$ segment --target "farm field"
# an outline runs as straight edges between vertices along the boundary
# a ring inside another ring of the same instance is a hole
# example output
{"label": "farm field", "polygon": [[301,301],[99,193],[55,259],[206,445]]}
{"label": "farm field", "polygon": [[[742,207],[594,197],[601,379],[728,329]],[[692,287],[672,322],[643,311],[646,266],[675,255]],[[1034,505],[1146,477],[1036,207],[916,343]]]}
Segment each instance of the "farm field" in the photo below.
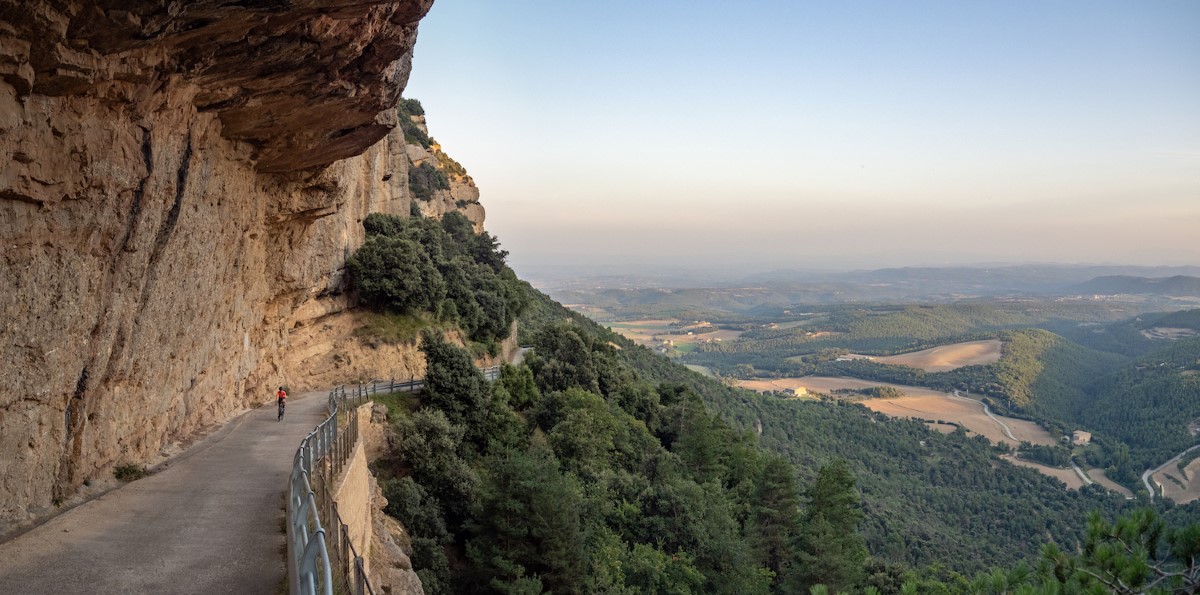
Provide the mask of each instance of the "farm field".
{"label": "farm field", "polygon": [[717,330],[710,332],[690,334],[686,333],[702,325],[681,326],[679,319],[647,319],[607,323],[612,330],[641,345],[653,349],[663,346],[665,341],[670,341],[675,351],[685,353],[695,349],[696,344],[707,342],[736,340],[743,331],[729,330]]}
{"label": "farm field", "polygon": [[914,418],[949,421],[961,425],[967,430],[984,436],[993,442],[1003,442],[1017,447],[1022,440],[1036,444],[1053,445],[1058,443],[1051,434],[1033,422],[1000,416],[995,417],[1008,426],[1016,440],[1009,439],[999,424],[985,413],[981,402],[961,397],[957,397],[931,389],[849,378],[817,377],[793,378],[746,380],[737,382],[739,386],[758,391],[783,391],[800,387],[806,388],[809,392],[828,393],[838,389],[863,389],[882,386],[892,387],[903,392],[906,396],[892,399],[868,399],[861,402],[864,406],[893,417]]}
{"label": "farm field", "polygon": [[1052,467],[1029,461],[1018,459],[1010,455],[1001,455],[1003,459],[1008,461],[1013,464],[1034,469],[1044,474],[1059,480],[1063,482],[1070,489],[1077,490],[1081,488],[1084,484],[1083,480],[1070,468],[1065,469]]}
{"label": "farm field", "polygon": [[873,360],[883,364],[903,365],[921,369],[927,372],[944,372],[967,366],[989,364],[999,362],[1002,350],[1002,342],[996,338],[988,340],[974,341],[941,346],[914,352],[890,356],[877,357]]}
{"label": "farm field", "polygon": [[1129,489],[1115,482],[1107,477],[1103,469],[1099,468],[1090,468],[1085,470],[1088,475],[1092,480],[1110,490],[1121,494],[1128,498],[1133,498],[1133,493]]}
{"label": "farm field", "polygon": [[[1173,464],[1153,475],[1152,479],[1161,485],[1163,496],[1170,499],[1178,504],[1183,504],[1200,498],[1200,460],[1196,459],[1190,462],[1181,473],[1177,466]],[[1183,483],[1181,487],[1178,482]]]}

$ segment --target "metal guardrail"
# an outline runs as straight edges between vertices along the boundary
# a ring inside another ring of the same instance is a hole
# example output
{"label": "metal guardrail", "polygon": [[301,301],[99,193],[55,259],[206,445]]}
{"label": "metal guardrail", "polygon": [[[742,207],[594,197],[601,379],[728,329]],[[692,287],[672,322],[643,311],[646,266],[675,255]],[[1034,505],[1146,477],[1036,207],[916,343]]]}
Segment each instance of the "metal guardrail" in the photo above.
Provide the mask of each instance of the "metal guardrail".
{"label": "metal guardrail", "polygon": [[[358,415],[351,413],[374,394],[398,392],[417,392],[424,388],[424,379],[416,379],[398,382],[393,379],[388,381],[374,380],[356,385],[351,393],[342,385],[331,390],[328,400],[329,416],[302,440],[294,458],[287,499],[287,523],[289,590],[292,595],[332,595],[336,592],[357,595],[375,595],[366,574],[364,560],[355,550],[349,536],[348,526],[342,521],[332,494],[333,482],[345,467],[356,446],[359,435]],[[487,381],[494,381],[499,377],[500,365],[479,370]],[[336,530],[337,539],[331,541],[321,518],[331,521]],[[339,411],[349,411],[344,427],[338,428]]]}
{"label": "metal guardrail", "polygon": [[[366,401],[365,397],[347,395],[344,386],[331,391],[328,404],[330,413],[301,443],[295,456],[289,485],[287,515],[289,591],[294,595],[332,595],[336,592],[357,595],[375,595],[367,579],[362,557],[358,555],[349,539],[348,528],[342,521],[333,497],[333,482],[345,467],[358,441],[358,416],[351,413],[341,428],[338,422],[339,410],[354,411],[354,407]],[[336,530],[336,539],[331,539],[323,520]]]}

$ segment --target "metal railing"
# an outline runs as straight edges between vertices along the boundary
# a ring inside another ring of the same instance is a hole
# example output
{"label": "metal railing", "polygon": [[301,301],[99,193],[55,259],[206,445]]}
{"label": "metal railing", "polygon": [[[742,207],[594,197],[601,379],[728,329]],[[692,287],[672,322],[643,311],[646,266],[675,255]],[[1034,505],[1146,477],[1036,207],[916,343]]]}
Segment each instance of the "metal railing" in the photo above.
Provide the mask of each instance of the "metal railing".
{"label": "metal railing", "polygon": [[[328,406],[330,413],[301,443],[295,456],[289,486],[287,516],[289,586],[293,595],[332,595],[336,592],[357,595],[375,595],[367,579],[363,559],[355,550],[349,538],[348,528],[341,518],[333,497],[334,480],[344,469],[353,453],[359,437],[358,416],[354,413],[356,406],[366,401],[365,396],[348,396],[343,386],[331,390]],[[335,529],[337,538],[331,540],[322,518]],[[338,418],[341,410],[349,412],[343,427],[339,427]]]}
{"label": "metal railing", "polygon": [[[355,409],[376,393],[417,392],[425,387],[423,378],[397,382],[393,379],[388,381],[376,380],[359,384],[350,392],[344,385],[332,389],[328,398],[329,416],[303,439],[295,455],[289,485],[287,507],[288,569],[291,595],[332,595],[336,593],[349,593],[355,595],[375,595],[368,579],[363,558],[356,551],[350,538],[348,526],[342,521],[333,497],[333,482],[344,469],[355,449],[359,436],[359,421]],[[494,381],[499,377],[500,366],[479,369],[487,381]],[[332,522],[337,538],[331,541],[321,518]],[[344,427],[339,428],[338,419],[340,410],[348,413]]]}

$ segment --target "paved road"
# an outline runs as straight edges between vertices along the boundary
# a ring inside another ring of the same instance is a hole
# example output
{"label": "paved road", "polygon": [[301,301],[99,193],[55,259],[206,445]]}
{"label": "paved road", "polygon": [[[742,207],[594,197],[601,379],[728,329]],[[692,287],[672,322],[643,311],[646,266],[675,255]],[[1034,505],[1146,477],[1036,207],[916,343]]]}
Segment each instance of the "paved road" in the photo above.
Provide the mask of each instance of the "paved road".
{"label": "paved road", "polygon": [[274,406],[263,406],[236,418],[174,460],[163,470],[82,505],[13,540],[0,545],[0,594],[197,594],[202,593],[273,594],[284,579],[283,496],[293,457],[301,439],[324,418],[327,392],[313,392],[289,398],[286,420],[276,423]]}

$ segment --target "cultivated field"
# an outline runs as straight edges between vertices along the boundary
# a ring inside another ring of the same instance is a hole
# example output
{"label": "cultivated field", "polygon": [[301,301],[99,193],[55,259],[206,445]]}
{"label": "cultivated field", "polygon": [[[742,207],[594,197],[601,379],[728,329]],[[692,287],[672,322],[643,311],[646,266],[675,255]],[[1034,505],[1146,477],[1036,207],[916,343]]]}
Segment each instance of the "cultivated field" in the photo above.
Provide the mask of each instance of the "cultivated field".
{"label": "cultivated field", "polygon": [[[737,385],[756,391],[783,391],[803,386],[810,392],[829,394],[838,389],[863,389],[888,385],[904,393],[904,397],[889,399],[867,399],[861,402],[866,407],[893,417],[942,420],[959,424],[967,430],[984,436],[993,442],[1003,442],[1017,447],[1022,440],[1036,444],[1051,445],[1058,443],[1051,434],[1033,422],[996,415],[994,419],[985,413],[981,402],[929,389],[849,378],[817,377],[812,376],[798,378],[764,379],[739,381]],[[1001,423],[1007,426],[1015,439],[1010,439],[1004,432]]]}
{"label": "cultivated field", "polygon": [[[727,330],[717,330],[710,332],[695,332],[699,328],[712,328],[704,325],[679,326],[679,319],[648,319],[607,323],[612,330],[639,344],[653,349],[667,345],[668,340],[672,349],[681,352],[692,351],[698,343],[730,341],[737,339],[743,331]],[[693,332],[690,336],[687,332]]]}
{"label": "cultivated field", "polygon": [[1152,479],[1163,486],[1163,496],[1177,503],[1181,504],[1200,499],[1200,459],[1194,459],[1184,469],[1182,473],[1174,463],[1161,471],[1153,475]]}
{"label": "cultivated field", "polygon": [[813,392],[829,394],[838,389],[847,389],[858,390],[882,386],[892,386],[911,396],[924,396],[937,397],[945,394],[931,389],[898,385],[875,381],[869,381],[844,377],[828,377],[809,376],[796,378],[762,379],[747,380],[739,381],[737,385],[761,392],[766,391],[781,391],[801,387],[807,388],[809,392]]}
{"label": "cultivated field", "polygon": [[1108,478],[1102,468],[1090,468],[1085,471],[1091,479],[1097,483],[1110,490],[1121,494],[1128,498],[1132,498],[1133,494],[1129,489]]}
{"label": "cultivated field", "polygon": [[1066,484],[1068,488],[1077,490],[1081,488],[1084,484],[1083,480],[1070,468],[1061,469],[1015,458],[1010,455],[1002,455],[1002,458],[1016,465],[1032,468],[1044,474],[1059,480]]}
{"label": "cultivated field", "polygon": [[887,364],[902,365],[921,369],[927,372],[942,372],[956,369],[964,366],[989,364],[999,361],[1001,355],[1002,341],[995,339],[951,344],[914,352],[891,356],[875,357],[874,361]]}

